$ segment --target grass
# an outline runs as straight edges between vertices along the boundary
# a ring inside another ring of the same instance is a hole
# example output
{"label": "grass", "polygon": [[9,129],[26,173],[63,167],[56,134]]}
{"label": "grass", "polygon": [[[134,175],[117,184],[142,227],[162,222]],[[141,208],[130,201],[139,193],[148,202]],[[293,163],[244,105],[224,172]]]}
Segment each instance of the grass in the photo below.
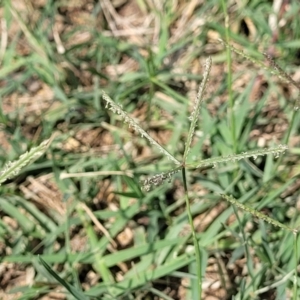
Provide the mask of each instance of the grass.
{"label": "grass", "polygon": [[[299,297],[297,270],[299,253],[299,239],[295,234],[298,226],[299,174],[299,124],[297,75],[299,38],[296,1],[275,14],[269,2],[251,2],[245,6],[222,7],[220,0],[193,6],[194,2],[158,7],[153,2],[135,1],[137,14],[131,26],[121,17],[133,8],[131,3],[115,8],[117,13],[110,15],[109,2],[90,3],[79,7],[50,2],[39,7],[35,3],[21,10],[6,1],[3,8],[4,20],[0,57],[1,137],[0,162],[3,170],[9,170],[9,162],[15,162],[26,151],[40,155],[19,164],[12,174],[0,174],[11,179],[1,184],[0,209],[0,249],[1,253],[0,294],[3,299],[52,299],[58,294],[66,299],[198,299],[213,295],[222,299],[279,299]],[[152,149],[147,141],[126,128],[121,117],[106,110],[101,89],[129,116],[139,120],[140,127],[160,145],[162,152]],[[189,134],[191,111],[203,73],[203,61],[210,55],[212,59],[212,68],[202,101],[198,124]],[[264,156],[264,148],[278,149],[279,144],[288,145],[289,150],[277,158],[273,154]],[[217,39],[227,37],[234,49],[227,52]],[[174,172],[171,183],[159,184],[168,179],[172,166],[183,171],[183,185],[180,172]],[[38,146],[54,133],[55,137],[42,154]],[[224,24],[224,13],[228,10],[228,29]],[[276,61],[262,56],[263,52],[276,57]],[[195,245],[199,246],[198,260],[196,264]],[[236,49],[243,49],[244,55],[235,55]],[[273,16],[277,17],[277,27],[271,24]],[[239,159],[233,160],[232,153],[240,153]],[[142,190],[143,182],[149,191]]]}

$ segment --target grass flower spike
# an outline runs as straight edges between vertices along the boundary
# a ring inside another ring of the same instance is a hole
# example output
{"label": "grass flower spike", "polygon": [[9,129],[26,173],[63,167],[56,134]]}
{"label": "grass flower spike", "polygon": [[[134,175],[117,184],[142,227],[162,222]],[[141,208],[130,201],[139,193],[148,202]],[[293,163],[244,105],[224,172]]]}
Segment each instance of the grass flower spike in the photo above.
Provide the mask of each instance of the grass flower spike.
{"label": "grass flower spike", "polygon": [[8,162],[3,168],[0,172],[0,185],[5,181],[14,177],[19,174],[22,169],[27,165],[37,159],[42,155],[49,144],[49,140],[45,140],[38,146],[33,148],[29,151],[21,155],[18,160],[12,162]]}
{"label": "grass flower spike", "polygon": [[158,148],[158,150],[176,164],[178,165],[181,163],[164,148],[151,137],[146,131],[142,129],[138,123],[123,110],[121,106],[117,104],[103,91],[103,98],[106,102],[106,108],[110,110],[114,113],[120,115],[124,122],[129,124],[129,127],[131,127],[137,132],[141,135],[142,138],[146,138],[149,142],[152,146],[153,145]]}

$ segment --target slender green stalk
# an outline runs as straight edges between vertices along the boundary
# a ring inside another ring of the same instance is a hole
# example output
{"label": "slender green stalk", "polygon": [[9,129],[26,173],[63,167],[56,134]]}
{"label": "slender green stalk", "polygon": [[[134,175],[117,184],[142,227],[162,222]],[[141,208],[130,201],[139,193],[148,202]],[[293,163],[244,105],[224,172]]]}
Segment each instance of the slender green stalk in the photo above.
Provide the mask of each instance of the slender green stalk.
{"label": "slender green stalk", "polygon": [[[292,115],[292,119],[288,128],[286,135],[284,137],[283,141],[286,145],[287,144],[289,139],[291,135],[292,129],[293,128],[296,117],[296,114],[299,112],[294,109]],[[274,177],[277,173],[278,172],[276,172],[278,168],[281,164],[283,157],[281,156],[276,162],[274,165],[273,169],[273,173],[274,175],[272,178],[271,176],[270,180],[274,178]]]}
{"label": "slender green stalk", "polygon": [[202,293],[202,272],[201,255],[198,241],[196,236],[195,227],[194,229],[193,219],[190,207],[187,184],[186,177],[186,172],[185,168],[182,168],[182,175],[184,188],[187,212],[192,233],[193,241],[195,249],[196,263],[197,267],[197,271],[199,298],[200,300]]}
{"label": "slender green stalk", "polygon": [[254,278],[254,272],[252,260],[250,258],[250,254],[249,247],[247,241],[246,235],[244,229],[243,231],[242,223],[238,214],[238,210],[237,210],[236,206],[233,206],[234,212],[238,221],[239,226],[240,228],[241,236],[242,234],[243,243],[245,250],[246,261],[248,269],[249,274],[253,282]]}
{"label": "slender green stalk", "polygon": [[[93,266],[98,273],[101,274],[103,281],[108,285],[108,289],[111,293],[113,290],[113,285],[115,281],[110,271],[102,257],[102,255],[98,252],[96,253],[95,254],[95,260]],[[84,212],[80,206],[77,210],[83,226],[86,230],[87,235],[89,242],[90,245],[92,249],[96,249],[97,247],[98,238],[97,237],[93,227],[86,218],[84,214]]]}
{"label": "slender green stalk", "polygon": [[297,279],[298,281],[298,244],[297,242],[298,232],[294,232],[294,240],[293,238],[294,246],[295,263],[295,267],[293,281],[293,300],[297,300],[298,284]]}
{"label": "slender green stalk", "polygon": [[[227,82],[228,94],[230,110],[229,109],[229,114],[231,129],[232,138],[233,152],[237,152],[236,130],[235,118],[234,111],[234,101],[232,89],[232,65],[231,52],[229,48],[226,48],[226,56],[228,69],[227,78]],[[226,41],[229,45],[230,40],[229,27],[229,17],[227,11],[227,7],[224,0],[221,0],[222,4],[222,6],[225,18],[225,35]]]}
{"label": "slender green stalk", "polygon": [[155,85],[154,83],[150,81],[150,85],[148,97],[149,98],[148,103],[148,107],[146,115],[146,120],[148,125],[150,122],[151,116],[151,112],[152,100],[154,96],[155,90]]}

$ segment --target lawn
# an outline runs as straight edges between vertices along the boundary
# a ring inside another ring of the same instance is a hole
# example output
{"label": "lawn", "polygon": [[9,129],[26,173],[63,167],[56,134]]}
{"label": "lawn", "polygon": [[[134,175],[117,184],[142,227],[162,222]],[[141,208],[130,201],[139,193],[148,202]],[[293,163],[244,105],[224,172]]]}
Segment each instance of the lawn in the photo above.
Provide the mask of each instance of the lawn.
{"label": "lawn", "polygon": [[300,299],[299,275],[300,240],[298,236],[300,203],[300,68],[300,3],[296,1],[232,1],[218,0],[200,1],[109,0],[47,1],[3,0],[0,10],[0,184],[0,299],[129,299],[203,299],[207,300],[228,299]]}

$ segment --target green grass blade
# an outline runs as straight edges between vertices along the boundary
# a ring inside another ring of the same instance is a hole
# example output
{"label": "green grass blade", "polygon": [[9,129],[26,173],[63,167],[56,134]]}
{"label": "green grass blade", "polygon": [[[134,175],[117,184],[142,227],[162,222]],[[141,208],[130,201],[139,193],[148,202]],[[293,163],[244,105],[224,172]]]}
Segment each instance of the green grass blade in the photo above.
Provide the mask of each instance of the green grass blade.
{"label": "green grass blade", "polygon": [[81,291],[77,289],[72,286],[58,275],[57,273],[53,271],[49,265],[39,256],[39,260],[40,262],[49,273],[50,274],[63,286],[69,291],[71,295],[73,295],[76,299],[81,300],[87,300],[91,299],[87,296]]}

